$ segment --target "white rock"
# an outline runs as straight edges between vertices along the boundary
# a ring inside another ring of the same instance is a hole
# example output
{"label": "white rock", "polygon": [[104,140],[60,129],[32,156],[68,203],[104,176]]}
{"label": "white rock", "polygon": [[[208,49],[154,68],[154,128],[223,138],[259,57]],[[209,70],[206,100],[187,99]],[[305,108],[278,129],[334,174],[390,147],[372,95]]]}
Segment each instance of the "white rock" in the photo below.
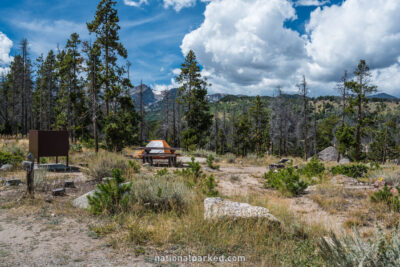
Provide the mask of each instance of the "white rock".
{"label": "white rock", "polygon": [[86,209],[89,207],[88,199],[87,198],[88,196],[92,196],[94,194],[95,190],[93,190],[79,197],[72,201],[72,205],[75,207],[79,208]]}
{"label": "white rock", "polygon": [[281,223],[278,219],[270,213],[268,209],[261,207],[255,206],[245,203],[234,202],[222,199],[223,198],[206,198],[204,201],[204,219],[214,219],[223,217],[236,218],[265,218],[270,221]]}
{"label": "white rock", "polygon": [[351,161],[347,158],[341,158],[339,162],[341,164],[349,164],[350,162]]}
{"label": "white rock", "polygon": [[2,165],[0,169],[0,170],[5,171],[11,171],[13,166],[9,164],[4,164],[6,165]]}
{"label": "white rock", "polygon": [[336,149],[332,146],[329,147],[318,153],[318,155],[319,159],[326,162],[333,161],[337,161],[338,153]]}

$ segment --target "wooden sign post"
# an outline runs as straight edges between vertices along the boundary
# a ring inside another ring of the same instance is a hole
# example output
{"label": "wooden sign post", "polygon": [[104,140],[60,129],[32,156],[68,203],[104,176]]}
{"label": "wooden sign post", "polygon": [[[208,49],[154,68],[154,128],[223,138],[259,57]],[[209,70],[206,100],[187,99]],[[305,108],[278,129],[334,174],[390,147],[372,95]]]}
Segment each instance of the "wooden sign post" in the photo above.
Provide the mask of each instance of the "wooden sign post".
{"label": "wooden sign post", "polygon": [[28,161],[25,161],[22,163],[23,167],[27,172],[26,178],[27,184],[27,188],[26,195],[32,197],[33,199],[34,195],[34,157],[32,153],[29,153],[27,157]]}

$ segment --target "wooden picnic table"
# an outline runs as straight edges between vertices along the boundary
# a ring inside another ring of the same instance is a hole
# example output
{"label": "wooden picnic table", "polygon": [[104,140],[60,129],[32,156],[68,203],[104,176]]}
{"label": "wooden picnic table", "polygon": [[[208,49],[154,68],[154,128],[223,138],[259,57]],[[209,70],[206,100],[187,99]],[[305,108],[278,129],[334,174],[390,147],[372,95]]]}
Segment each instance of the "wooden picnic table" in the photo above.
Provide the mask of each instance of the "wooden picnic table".
{"label": "wooden picnic table", "polygon": [[[139,148],[134,148],[134,150],[144,150],[144,153],[140,156],[142,156],[143,163],[150,163],[151,167],[153,164],[154,157],[158,157],[167,158],[168,160],[168,166],[172,168],[172,165],[176,167],[177,165],[177,157],[179,154],[174,153],[178,150],[181,150],[181,148],[161,147],[137,147]],[[151,153],[150,154],[151,150],[167,150],[171,152],[172,153]]]}

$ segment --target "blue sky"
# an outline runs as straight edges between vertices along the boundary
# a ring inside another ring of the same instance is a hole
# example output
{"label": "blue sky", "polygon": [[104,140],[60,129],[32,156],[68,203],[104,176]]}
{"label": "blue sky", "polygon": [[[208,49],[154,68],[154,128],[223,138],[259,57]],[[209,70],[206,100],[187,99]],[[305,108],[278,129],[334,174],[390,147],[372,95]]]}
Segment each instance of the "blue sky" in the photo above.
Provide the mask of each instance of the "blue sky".
{"label": "blue sky", "polygon": [[[300,0],[292,2],[287,0],[119,0],[117,5],[121,26],[120,39],[128,50],[129,60],[132,64],[131,77],[136,85],[141,80],[159,90],[175,86],[173,79],[188,49],[194,49],[203,68],[203,73],[212,83],[211,92],[271,95],[277,86],[281,85],[287,92],[295,92],[298,80],[303,74],[308,78],[312,95],[333,94],[335,85],[344,69],[351,71],[361,58],[367,59],[373,71],[373,80],[381,90],[397,95],[400,87],[399,66],[400,53],[399,20],[400,5],[398,0],[325,0]],[[94,39],[88,35],[85,23],[93,19],[98,0],[2,0],[0,8],[0,32],[13,42],[10,52],[7,45],[0,42],[0,54],[8,52],[12,56],[18,53],[18,43],[23,38],[29,38],[31,59],[58,47],[62,48],[71,33],[78,32],[83,40]],[[366,31],[377,33],[375,38],[362,34],[354,40],[355,34],[349,30],[353,27],[362,32],[364,26]],[[7,67],[6,55],[0,56],[1,67]],[[377,14],[372,20],[363,14],[371,11]],[[395,36],[389,41],[388,36]]]}

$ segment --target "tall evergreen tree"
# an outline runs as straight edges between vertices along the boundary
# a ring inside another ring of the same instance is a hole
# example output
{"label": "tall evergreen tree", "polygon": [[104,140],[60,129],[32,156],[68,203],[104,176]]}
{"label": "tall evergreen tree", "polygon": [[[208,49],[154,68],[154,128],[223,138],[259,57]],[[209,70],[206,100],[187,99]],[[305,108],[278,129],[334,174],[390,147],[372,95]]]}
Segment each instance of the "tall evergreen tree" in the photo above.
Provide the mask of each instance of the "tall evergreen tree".
{"label": "tall evergreen tree", "polygon": [[203,147],[206,142],[206,138],[212,124],[212,116],[209,111],[209,105],[206,98],[207,94],[207,81],[201,77],[200,71],[200,67],[197,62],[195,54],[191,49],[186,57],[184,62],[181,67],[181,72],[176,81],[182,85],[178,90],[179,100],[185,107],[185,113],[184,118],[186,122],[186,127],[182,133],[182,140],[186,149],[197,147]]}
{"label": "tall evergreen tree", "polygon": [[94,33],[97,38],[96,43],[102,52],[103,60],[103,67],[101,70],[102,85],[104,85],[104,90],[106,106],[106,115],[110,114],[110,105],[116,105],[115,101],[117,100],[120,95],[120,88],[117,84],[119,78],[117,72],[117,64],[118,56],[125,58],[127,58],[127,51],[119,41],[119,33],[120,28],[119,24],[119,18],[115,6],[117,1],[109,0],[101,0],[98,5],[95,17],[93,21],[87,24],[87,27],[90,33]]}
{"label": "tall evergreen tree", "polygon": [[370,84],[370,80],[371,74],[368,66],[365,60],[360,60],[358,65],[354,72],[355,78],[354,80],[345,83],[350,90],[355,96],[352,103],[357,109],[357,118],[356,133],[355,154],[355,158],[358,162],[361,158],[361,145],[362,129],[365,123],[365,110],[362,109],[368,102],[367,95],[377,91],[377,87]]}
{"label": "tall evergreen tree", "polygon": [[267,144],[269,140],[269,134],[267,130],[267,126],[269,122],[268,114],[260,97],[261,96],[256,96],[253,105],[250,109],[250,113],[253,119],[255,127],[254,128],[254,142],[256,146],[256,149],[257,155],[261,154],[265,148],[265,144]]}

